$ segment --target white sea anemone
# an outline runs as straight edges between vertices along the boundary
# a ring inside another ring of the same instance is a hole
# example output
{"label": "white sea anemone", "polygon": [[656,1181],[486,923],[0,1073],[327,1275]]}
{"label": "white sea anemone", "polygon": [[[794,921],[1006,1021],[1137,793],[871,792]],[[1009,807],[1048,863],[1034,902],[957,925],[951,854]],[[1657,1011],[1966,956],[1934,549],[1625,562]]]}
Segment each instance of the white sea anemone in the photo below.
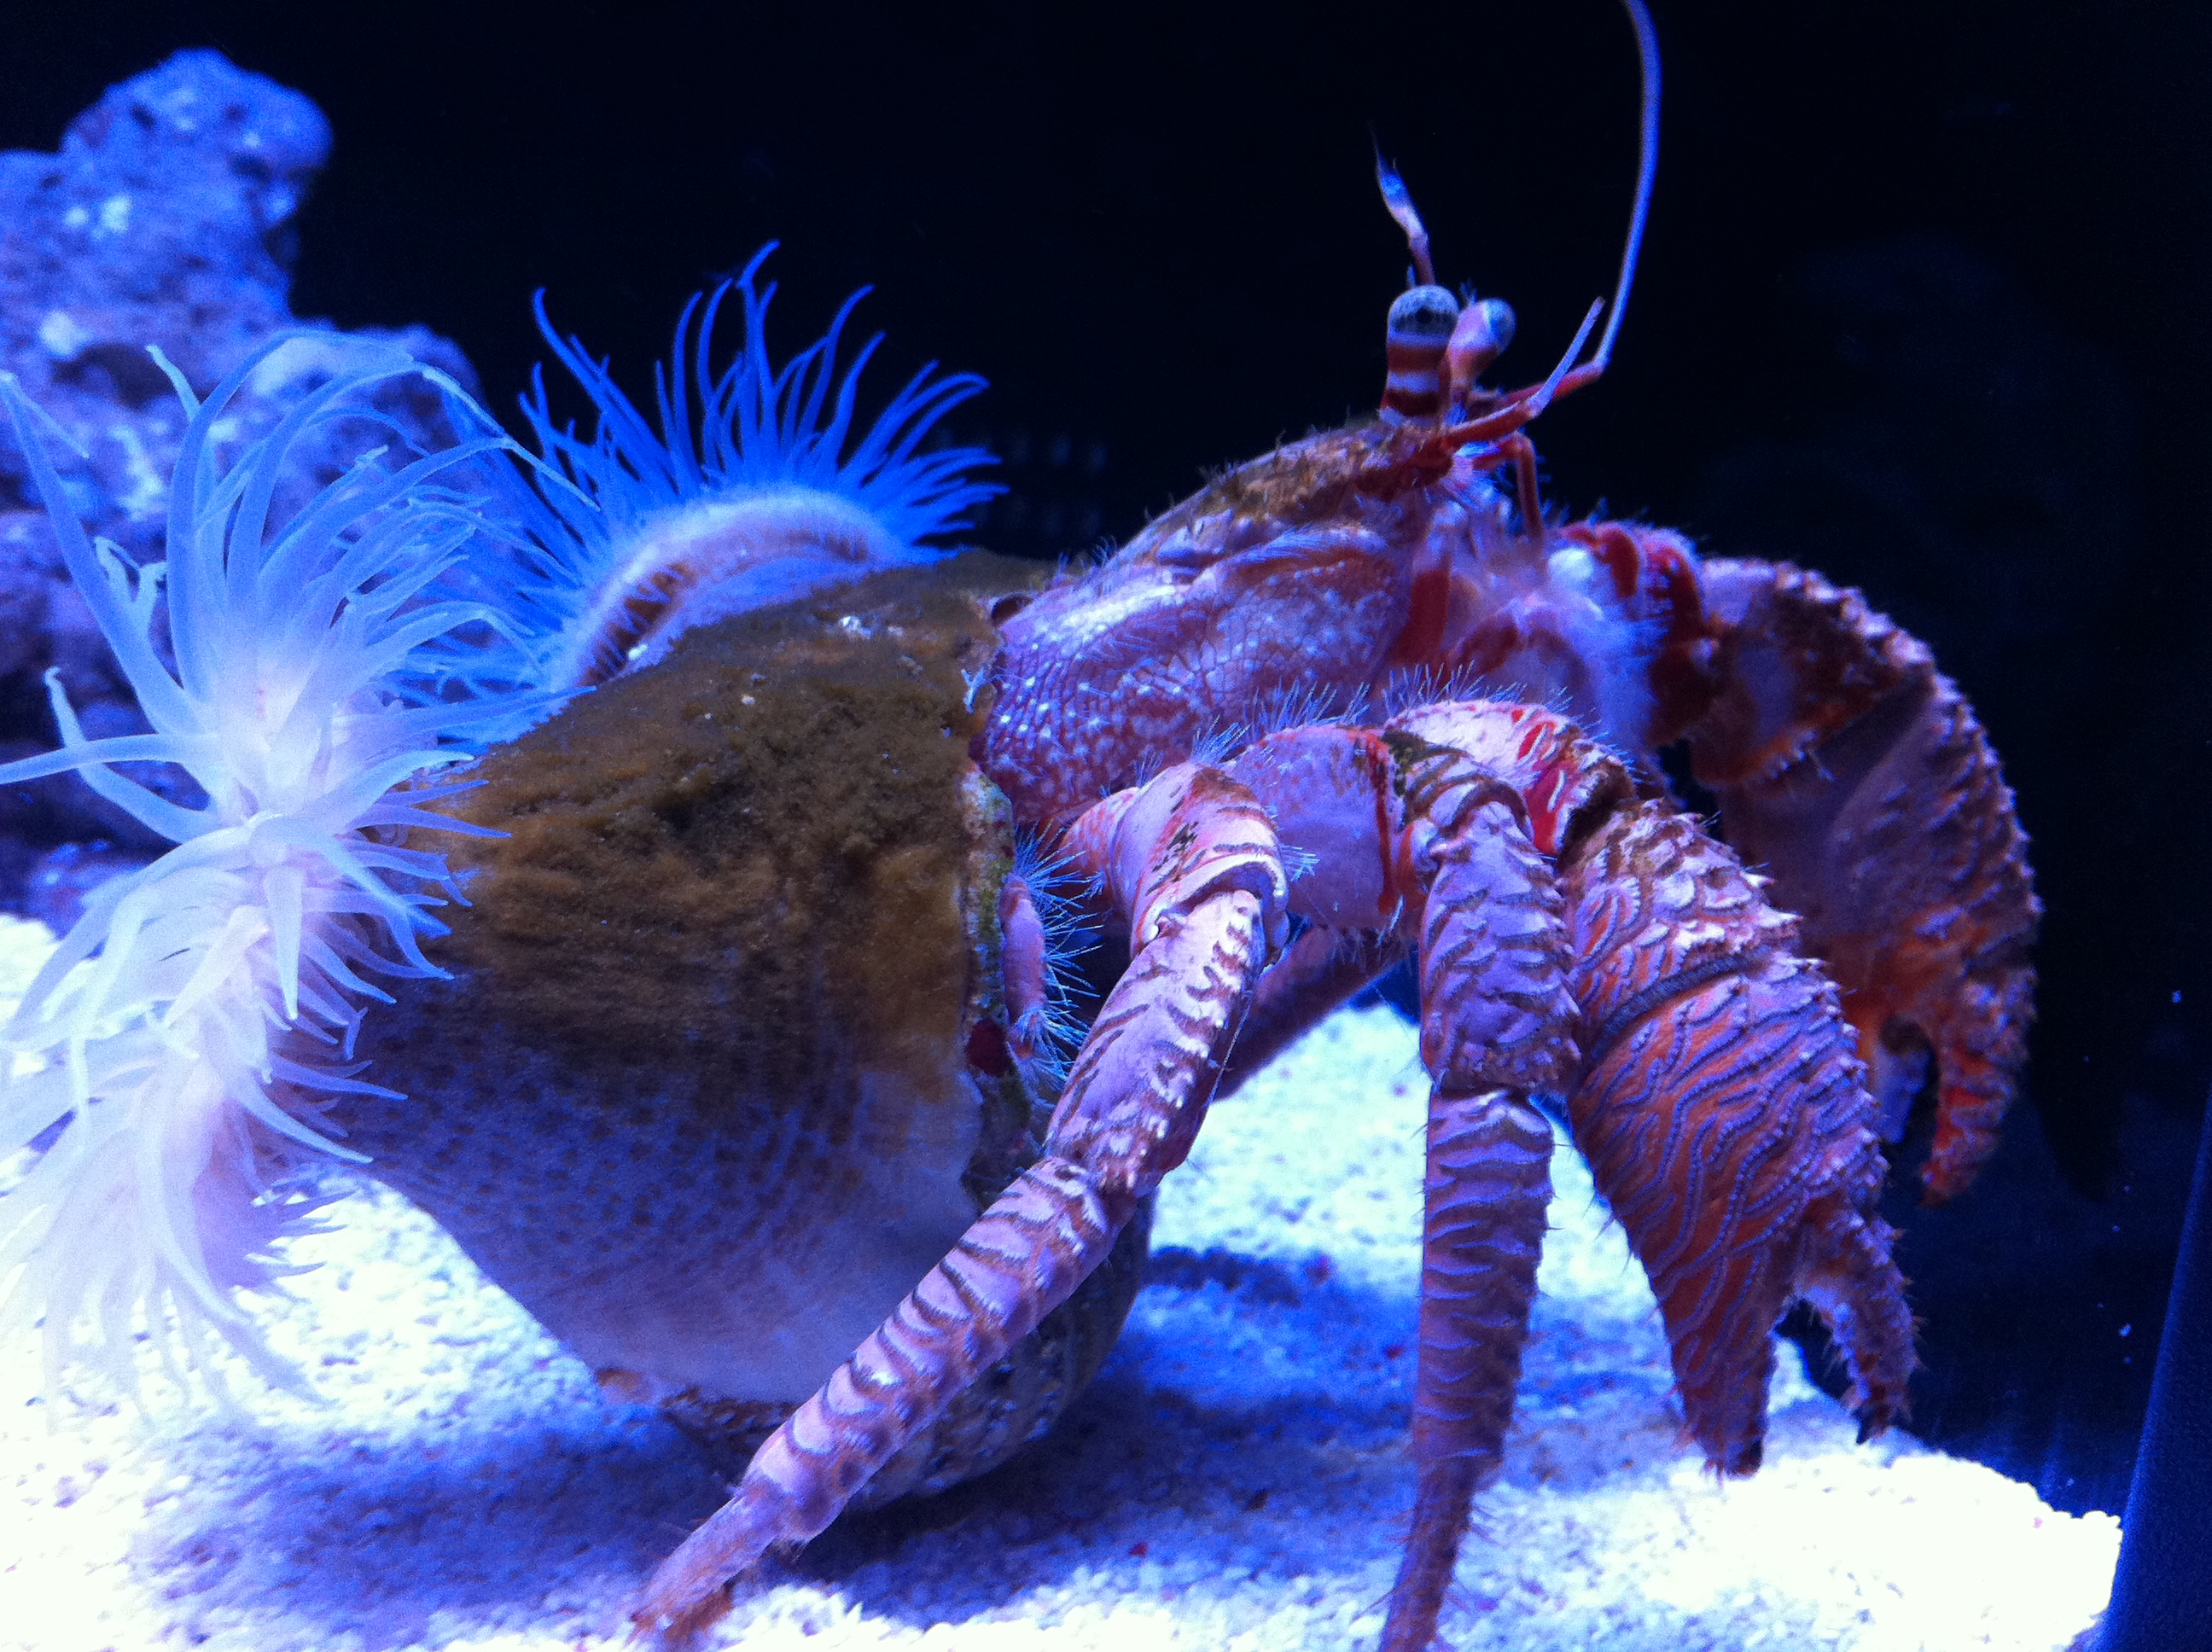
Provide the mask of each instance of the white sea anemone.
{"label": "white sea anemone", "polygon": [[[544,714],[552,695],[483,688],[467,669],[507,623],[495,604],[441,595],[441,580],[491,531],[481,503],[451,473],[512,446],[453,383],[391,347],[354,341],[273,431],[223,461],[226,406],[285,340],[249,358],[203,402],[156,352],[190,415],[169,498],[166,563],[134,568],[112,543],[87,541],[12,377],[0,374],[0,393],[76,583],[135,691],[152,732],[87,740],[55,673],[47,678],[61,750],[0,768],[0,785],[74,769],[100,795],[176,845],[149,867],[100,886],[0,1035],[0,1161],[67,1121],[0,1208],[0,1325],[42,1317],[49,1390],[71,1360],[89,1354],[135,1390],[134,1334],[216,1376],[204,1354],[216,1331],[272,1380],[290,1382],[236,1300],[279,1272],[269,1247],[319,1202],[284,1187],[285,1174],[316,1154],[356,1157],[316,1127],[320,1102],[363,1084],[343,1061],[365,1001],[387,997],[368,977],[436,975],[419,946],[452,887],[442,856],[399,844],[408,829],[465,829],[422,806],[459,788],[427,778]],[[370,386],[410,374],[434,385],[472,439],[428,455],[376,447],[283,520],[274,504],[295,444],[333,419],[380,421],[362,399]],[[175,764],[206,793],[204,807],[180,806],[110,765]]]}

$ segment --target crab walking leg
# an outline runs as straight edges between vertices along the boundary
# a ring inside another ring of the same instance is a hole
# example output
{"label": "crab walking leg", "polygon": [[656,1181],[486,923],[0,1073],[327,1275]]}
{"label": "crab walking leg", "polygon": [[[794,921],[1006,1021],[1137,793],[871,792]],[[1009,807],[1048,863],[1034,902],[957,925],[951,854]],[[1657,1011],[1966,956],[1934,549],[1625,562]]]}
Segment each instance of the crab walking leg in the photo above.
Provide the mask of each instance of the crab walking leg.
{"label": "crab walking leg", "polygon": [[1214,768],[1186,762],[1143,786],[1108,797],[1074,823],[1064,847],[1073,871],[1091,875],[1130,926],[1131,966],[1100,1009],[1056,1107],[1046,1152],[1085,1165],[1139,1199],[1187,1157],[1263,969],[1281,952],[1287,932],[1288,891],[1277,832],[1266,810],[1247,788]]}
{"label": "crab walking leg", "polygon": [[2028,955],[2039,914],[2010,792],[1984,732],[1956,687],[1937,671],[1929,650],[1848,591],[1789,565],[1718,560],[1704,565],[1705,600],[1714,628],[1713,701],[1690,730],[1696,777],[1719,797],[1725,833],[1747,861],[1771,872],[1780,903],[1803,916],[1803,945],[1832,972],[1895,1137],[1933,1055],[1937,1069],[1937,1136],[1922,1175],[1931,1203],[1962,1190],[1992,1151],[2025,1059],[2034,977]]}
{"label": "crab walking leg", "polygon": [[[1382,1642],[1386,1652],[1409,1652],[1430,1644],[1465,1530],[1473,1493],[1498,1471],[1514,1404],[1549,1197],[1550,1127],[1526,1100],[1530,1090],[1559,1088],[1576,1062],[1562,901],[1550,865],[1528,834],[1529,811],[1515,789],[1463,751],[1407,734],[1314,727],[1269,737],[1230,767],[1273,808],[1286,841],[1319,857],[1315,892],[1292,895],[1307,916],[1370,925],[1395,911],[1398,938],[1419,937],[1424,1064],[1432,1074],[1413,1449],[1419,1471],[1413,1522]],[[1486,708],[1470,719],[1503,715]]]}
{"label": "crab walking leg", "polygon": [[1073,1291],[1106,1256],[1134,1207],[1079,1168],[1048,1157],[1025,1169],[878,1329],[758,1449],[732,1497],[655,1570],[633,1619],[641,1633],[680,1646],[729,1610],[728,1583],[775,1546],[800,1545],[826,1527],[866,1479]]}
{"label": "crab walking leg", "polygon": [[1078,868],[1095,872],[1132,924],[1132,964],[1107,1000],[1068,1078],[1041,1157],[1019,1175],[882,1325],[759,1449],[732,1498],[657,1570],[634,1617],[641,1633],[679,1644],[729,1609],[728,1583],[774,1546],[799,1545],[825,1528],[863,1483],[1073,1291],[1103,1260],[1147,1194],[1188,1154],[1258,975],[1283,942],[1286,893],[1276,836],[1257,802],[1218,772],[1188,764],[1098,805],[1070,833]]}
{"label": "crab walking leg", "polygon": [[1571,1036],[1577,1005],[1566,989],[1567,938],[1553,869],[1529,835],[1529,812],[1518,793],[1461,750],[1428,744],[1395,729],[1386,738],[1398,815],[1393,854],[1420,938],[1423,1061],[1433,1078],[1428,1129],[1419,1351],[1412,1447],[1419,1472],[1413,1523],[1381,1643],[1384,1652],[1418,1652],[1430,1643],[1465,1529],[1473,1491],[1497,1473],[1515,1402],[1550,1195],[1551,1127],[1527,1102],[1529,1090],[1559,1089],[1578,1058]]}
{"label": "crab walking leg", "polygon": [[1417,1385],[1412,1436],[1419,1479],[1407,1551],[1393,1588],[1380,1652],[1418,1652],[1430,1644],[1455,1565],[1474,1492],[1498,1471],[1515,1402],[1550,1196],[1551,1126],[1519,1095],[1505,1089],[1456,1096],[1439,1089],[1432,1094],[1428,1127]]}
{"label": "crab walking leg", "polygon": [[1526,806],[1534,846],[1554,856],[1568,902],[1569,988],[1580,1008],[1576,1036],[1583,1057],[1568,1096],[1574,1139],[1650,1278],[1660,1303],[1690,1430],[1717,1469],[1747,1473],[1759,1461],[1773,1325],[1792,1298],[1804,1297],[1825,1315],[1848,1360],[1863,1427],[1871,1434],[1901,1412],[1913,1359],[1911,1318],[1876,1206],[1883,1168],[1850,1029],[1820,966],[1799,956],[1797,920],[1772,908],[1733,853],[1686,817],[1637,799],[1623,766],[1553,714],[1532,708],[1474,704],[1431,707],[1394,719],[1384,738],[1457,748],[1513,786]]}
{"label": "crab walking leg", "polygon": [[1650,803],[1612,816],[1565,867],[1575,956],[1570,986],[1583,1008],[1584,1069],[1569,1099],[1573,1136],[1650,1279],[1662,1309],[1688,1428],[1717,1471],[1748,1474],[1760,1463],[1774,1324],[1794,1298],[1809,1300],[1833,1330],[1854,1383],[1850,1402],[1869,1436],[1901,1413],[1914,1358],[1911,1320],[1890,1253],[1893,1234],[1876,1213],[1884,1168],[1850,1029],[1820,964],[1796,955],[1796,920],[1772,908],[1733,854],[1685,817]]}

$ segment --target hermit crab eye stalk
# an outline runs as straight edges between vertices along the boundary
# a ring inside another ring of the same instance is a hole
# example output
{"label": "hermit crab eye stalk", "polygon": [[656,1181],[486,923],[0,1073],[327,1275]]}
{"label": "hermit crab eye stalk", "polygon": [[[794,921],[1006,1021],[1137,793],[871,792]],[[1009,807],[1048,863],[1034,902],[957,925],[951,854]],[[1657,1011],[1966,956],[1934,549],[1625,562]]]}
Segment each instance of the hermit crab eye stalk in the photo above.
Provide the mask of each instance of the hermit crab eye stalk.
{"label": "hermit crab eye stalk", "polygon": [[1518,320],[1510,303],[1494,297],[1471,302],[1458,318],[1446,351],[1446,379],[1455,393],[1472,385],[1512,343]]}
{"label": "hermit crab eye stalk", "polygon": [[1461,316],[1459,302],[1443,288],[1431,284],[1415,286],[1401,295],[1390,307],[1386,339],[1388,379],[1382,404],[1385,418],[1391,419],[1433,417],[1443,406],[1443,383],[1440,370]]}
{"label": "hermit crab eye stalk", "polygon": [[[855,419],[860,376],[883,339],[871,338],[841,372],[836,355],[844,325],[866,289],[848,299],[823,337],[777,367],[768,353],[764,328],[775,288],[755,282],[771,243],[737,277],[684,308],[669,361],[655,369],[657,416],[649,419],[617,385],[608,364],[554,331],[539,295],[538,319],[548,345],[592,402],[598,424],[589,438],[554,420],[541,377],[522,406],[544,458],[533,531],[544,549],[531,602],[540,649],[534,681],[559,690],[592,685],[659,659],[684,629],[891,568],[934,561],[951,553],[932,540],[967,525],[963,512],[1004,490],[971,474],[996,459],[981,448],[924,445],[944,415],[984,387],[975,374],[939,375],[933,361],[915,373],[871,424]],[[717,369],[712,350],[717,314],[734,295],[743,330],[732,358]]]}
{"label": "hermit crab eye stalk", "polygon": [[[1407,234],[1415,280],[1391,308],[1388,333],[1389,367],[1382,407],[1386,422],[1446,414],[1456,419],[1517,400],[1525,405],[1524,424],[1553,399],[1598,379],[1609,361],[1632,288],[1656,176],[1661,72],[1655,31],[1642,0],[1622,0],[1636,33],[1642,78],[1638,172],[1622,260],[1606,327],[1590,359],[1577,365],[1592,323],[1604,302],[1595,305],[1559,367],[1541,386],[1501,397],[1478,391],[1478,378],[1510,343],[1515,331],[1515,313],[1502,300],[1477,301],[1469,288],[1464,311],[1436,285],[1428,234],[1403,179],[1377,152],[1376,179],[1387,210]],[[1425,329],[1427,317],[1440,311],[1428,294],[1439,294],[1457,323],[1431,356]]]}

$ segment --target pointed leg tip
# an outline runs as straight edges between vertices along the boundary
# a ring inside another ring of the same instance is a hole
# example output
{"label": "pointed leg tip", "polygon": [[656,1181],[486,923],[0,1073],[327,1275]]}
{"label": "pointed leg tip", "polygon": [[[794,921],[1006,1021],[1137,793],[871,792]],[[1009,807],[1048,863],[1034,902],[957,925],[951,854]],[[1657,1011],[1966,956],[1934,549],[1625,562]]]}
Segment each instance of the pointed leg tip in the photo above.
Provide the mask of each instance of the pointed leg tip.
{"label": "pointed leg tip", "polygon": [[656,1652],[689,1652],[702,1644],[706,1632],[729,1613],[734,1603],[731,1582],[725,1582],[689,1603],[675,1604],[654,1599],[655,1592],[649,1584],[647,1599],[630,1614],[631,1630],[627,1644]]}
{"label": "pointed leg tip", "polygon": [[1421,1467],[1407,1546],[1389,1600],[1389,1608],[1377,1652],[1426,1652],[1436,1645],[1436,1628],[1468,1525],[1474,1490],[1486,1477],[1486,1464],[1472,1457],[1426,1463]]}
{"label": "pointed leg tip", "polygon": [[706,1633],[726,1619],[737,1600],[733,1591],[737,1579],[728,1579],[691,1599],[684,1599],[684,1590],[669,1590],[656,1579],[646,1588],[646,1598],[630,1615],[630,1645],[656,1652],[690,1652],[706,1643]]}
{"label": "pointed leg tip", "polygon": [[1756,1473],[1764,1463],[1764,1436],[1705,1447],[1705,1465],[1717,1481],[1747,1478]]}
{"label": "pointed leg tip", "polygon": [[1901,1388],[1897,1394],[1880,1394],[1855,1406],[1857,1423],[1857,1443],[1863,1445],[1881,1436],[1904,1420],[1907,1410]]}
{"label": "pointed leg tip", "polygon": [[1935,1209],[1947,1205],[1962,1191],[1973,1178],[1974,1168],[1963,1169],[1942,1163],[1932,1158],[1923,1166],[1921,1175],[1922,1187],[1918,1203],[1923,1209]]}

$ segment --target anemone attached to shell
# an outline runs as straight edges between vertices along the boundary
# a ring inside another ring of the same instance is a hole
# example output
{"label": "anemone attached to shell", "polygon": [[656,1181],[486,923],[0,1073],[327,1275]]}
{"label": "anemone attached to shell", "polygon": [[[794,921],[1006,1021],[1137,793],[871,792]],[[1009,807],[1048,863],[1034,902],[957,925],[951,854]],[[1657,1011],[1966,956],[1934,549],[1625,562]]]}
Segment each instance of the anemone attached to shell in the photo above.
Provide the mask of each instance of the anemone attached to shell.
{"label": "anemone attached to shell", "polygon": [[[300,1172],[321,1160],[361,1158],[324,1126],[328,1102],[346,1092],[393,1096],[349,1057],[386,982],[444,975],[423,944],[446,932],[435,908],[462,897],[435,834],[483,831],[431,806],[471,784],[455,771],[601,680],[653,660],[690,624],[951,553],[930,543],[998,488],[973,479],[980,449],[923,446],[945,411],[981,387],[972,376],[916,373],[871,424],[855,418],[860,376],[879,339],[841,373],[836,351],[855,294],[823,338],[776,368],[762,332],[770,296],[754,283],[764,251],[737,280],[685,307],[673,359],[659,373],[657,428],[575,341],[546,336],[599,414],[591,437],[554,422],[541,380],[524,410],[540,453],[528,456],[448,380],[392,348],[359,341],[270,434],[230,453],[228,404],[284,340],[251,356],[202,400],[155,351],[190,419],[170,492],[166,562],[138,568],[78,524],[21,388],[0,374],[0,394],[71,574],[138,701],[149,732],[88,739],[57,677],[47,678],[60,749],[0,768],[0,786],[69,771],[175,847],[99,888],[0,1033],[0,1169],[21,1171],[0,1193],[0,1329],[43,1319],[47,1389],[88,1359],[135,1391],[141,1331],[170,1367],[194,1366],[219,1393],[218,1337],[271,1382],[298,1387],[239,1298],[286,1272],[277,1246],[323,1202]],[[433,385],[472,436],[433,453],[375,446],[295,511],[280,510],[304,437],[331,419],[380,422],[365,393],[408,374]],[[206,801],[185,806],[113,765],[173,764],[196,781]],[[715,315],[734,293],[745,325],[733,360],[717,371],[710,354]]]}
{"label": "anemone attached to shell", "polygon": [[[77,523],[20,387],[0,377],[0,395],[74,580],[134,693],[150,732],[87,739],[57,672],[46,679],[60,749],[0,768],[0,785],[67,771],[173,846],[149,865],[99,886],[0,1034],[0,1155],[62,1128],[0,1205],[0,1321],[43,1316],[49,1386],[76,1355],[97,1353],[125,1387],[136,1387],[131,1342],[141,1323],[167,1357],[173,1327],[186,1359],[219,1382],[202,1355],[212,1328],[274,1381],[289,1381],[235,1299],[278,1272],[269,1248],[319,1202],[286,1187],[287,1173],[311,1155],[349,1155],[315,1127],[318,1100],[362,1085],[343,1057],[365,1005],[386,995],[373,977],[434,974],[420,943],[442,928],[432,911],[454,893],[441,856],[398,841],[410,829],[456,827],[425,806],[458,788],[433,778],[544,709],[553,696],[531,691],[476,692],[454,666],[505,618],[480,603],[436,598],[432,588],[494,529],[456,473],[511,445],[453,382],[392,348],[360,343],[270,432],[225,460],[226,413],[241,387],[289,338],[256,352],[202,400],[157,352],[189,417],[169,495],[165,562],[139,568]],[[329,420],[377,420],[362,398],[374,386],[410,374],[427,380],[478,436],[412,457],[374,447],[289,516],[276,509],[298,446]],[[206,801],[186,807],[114,766],[172,764],[196,781]]]}
{"label": "anemone attached to shell", "polygon": [[[757,281],[771,242],[735,278],[685,304],[668,361],[654,367],[656,415],[650,419],[618,386],[609,363],[553,327],[540,293],[536,311],[546,343],[591,401],[598,420],[589,438],[554,417],[541,371],[522,407],[544,460],[531,528],[540,549],[514,598],[538,641],[535,681],[562,689],[592,684],[660,658],[682,629],[806,595],[886,568],[936,561],[951,551],[933,541],[968,525],[961,513],[1003,490],[972,473],[994,459],[981,447],[928,445],[945,415],[985,387],[975,374],[939,375],[933,361],[916,371],[870,423],[858,419],[860,381],[884,336],[872,337],[842,367],[836,358],[844,328],[866,288],[844,301],[823,337],[776,367],[766,346],[766,322],[775,287]],[[714,358],[716,320],[733,297],[741,311],[743,332],[732,357],[718,367]]]}

